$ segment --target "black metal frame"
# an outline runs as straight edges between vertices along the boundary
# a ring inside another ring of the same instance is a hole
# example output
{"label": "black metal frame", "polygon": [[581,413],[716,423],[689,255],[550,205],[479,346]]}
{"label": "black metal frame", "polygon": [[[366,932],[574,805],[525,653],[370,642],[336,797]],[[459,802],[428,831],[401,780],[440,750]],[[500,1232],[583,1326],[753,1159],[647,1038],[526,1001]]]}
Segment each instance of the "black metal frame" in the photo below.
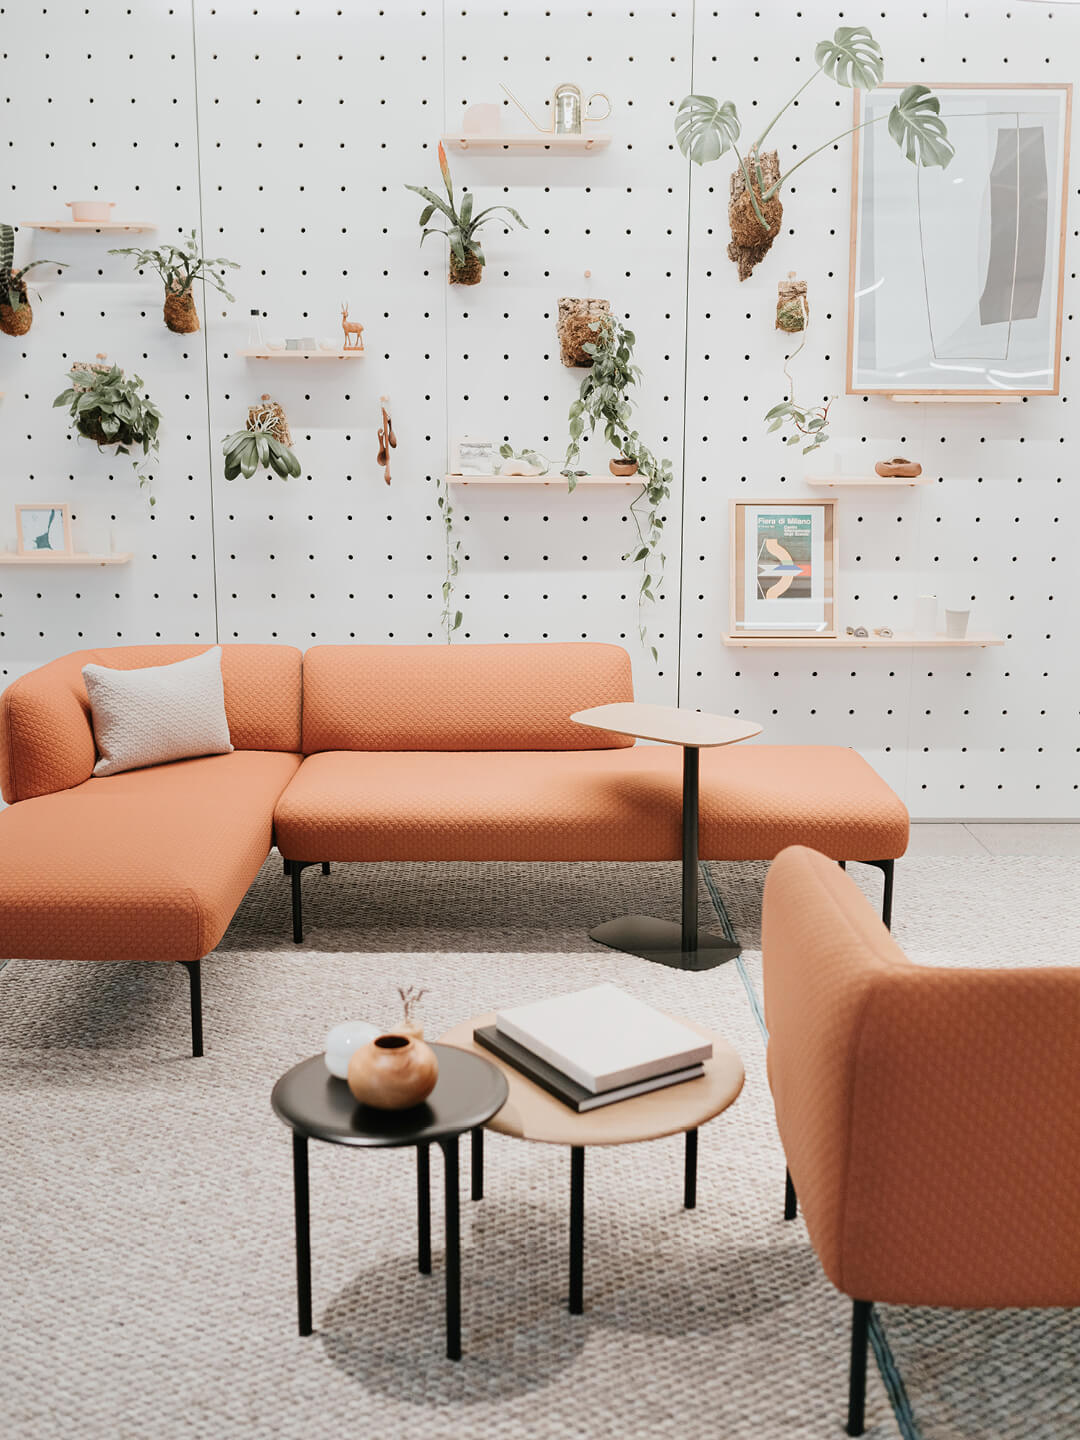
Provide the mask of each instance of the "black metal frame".
{"label": "black metal frame", "polygon": [[286,876],[291,878],[293,943],[300,944],[303,940],[303,926],[301,876],[304,869],[317,865],[321,866],[322,874],[328,876],[331,872],[331,864],[327,861],[306,861],[286,859],[283,856],[283,869]]}
{"label": "black metal frame", "polygon": [[[850,1358],[848,1410],[846,1433],[850,1436],[860,1436],[864,1434],[867,1360],[869,1328],[873,1305],[871,1301],[853,1300]],[[797,1217],[797,1196],[790,1172],[785,1170],[785,1183],[784,1219],[789,1222]]]}
{"label": "black metal frame", "polygon": [[190,989],[192,1056],[197,1059],[204,1055],[203,1040],[201,979],[201,960],[180,962],[188,972]]}

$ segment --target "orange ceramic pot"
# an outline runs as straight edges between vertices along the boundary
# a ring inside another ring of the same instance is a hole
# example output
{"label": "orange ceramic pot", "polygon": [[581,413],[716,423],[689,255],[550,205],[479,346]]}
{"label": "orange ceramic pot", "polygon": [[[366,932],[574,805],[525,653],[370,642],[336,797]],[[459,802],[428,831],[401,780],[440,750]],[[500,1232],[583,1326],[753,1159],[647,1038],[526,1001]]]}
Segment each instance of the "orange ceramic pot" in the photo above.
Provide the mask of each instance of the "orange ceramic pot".
{"label": "orange ceramic pot", "polygon": [[353,1053],[348,1063],[347,1082],[351,1093],[358,1102],[380,1109],[399,1110],[420,1104],[433,1090],[438,1077],[438,1060],[433,1050],[422,1040],[402,1032],[380,1035]]}

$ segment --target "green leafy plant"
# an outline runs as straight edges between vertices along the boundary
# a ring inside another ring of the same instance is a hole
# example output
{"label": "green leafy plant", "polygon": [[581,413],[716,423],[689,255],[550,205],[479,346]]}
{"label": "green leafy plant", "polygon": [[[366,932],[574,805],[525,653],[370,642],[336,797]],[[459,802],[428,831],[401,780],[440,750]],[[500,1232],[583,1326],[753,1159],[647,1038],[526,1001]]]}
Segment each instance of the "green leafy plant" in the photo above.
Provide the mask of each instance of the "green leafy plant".
{"label": "green leafy plant", "polygon": [[261,404],[250,407],[246,427],[227,436],[221,444],[225,460],[224,472],[226,480],[234,480],[239,474],[249,479],[260,466],[272,470],[283,479],[300,477],[302,466],[291,446],[291,435],[281,407],[264,395]]}
{"label": "green leafy plant", "polygon": [[136,268],[152,268],[157,271],[165,287],[164,319],[167,327],[176,333],[191,333],[200,327],[192,288],[197,279],[217,289],[231,303],[235,298],[224,285],[224,268],[240,268],[238,263],[224,258],[211,259],[200,255],[196,232],[192,230],[181,247],[169,244],[157,249],[143,249],[136,247],[112,249],[109,254],[133,256]]}
{"label": "green leafy plant", "polygon": [[[421,246],[429,234],[442,234],[448,239],[450,250],[450,283],[475,284],[480,280],[486,260],[476,232],[502,211],[524,228],[528,228],[516,210],[508,206],[496,205],[474,213],[474,197],[469,191],[463,195],[459,206],[455,204],[452,180],[443,144],[439,142],[438,150],[439,163],[446,191],[446,201],[427,187],[410,185],[404,187],[419,195],[426,203],[419,220],[422,229]],[[429,222],[437,210],[447,219],[448,227],[429,226]]]}
{"label": "green leafy plant", "polygon": [[631,393],[641,380],[641,370],[633,361],[636,338],[617,315],[603,315],[589,325],[597,337],[583,346],[594,362],[582,379],[579,395],[569,408],[569,439],[563,469],[571,491],[578,485],[575,470],[581,455],[581,442],[587,426],[590,435],[601,425],[605,439],[625,460],[635,463],[643,486],[629,508],[636,528],[637,546],[622,557],[640,565],[642,575],[638,595],[640,640],[658,661],[657,649],[649,644],[647,630],[640,615],[643,603],[654,601],[667,562],[661,546],[665,521],[661,508],[669,498],[672,474],[671,461],[657,458],[632,427],[634,400]]}
{"label": "green leafy plant", "polygon": [[769,434],[789,427],[782,437],[787,446],[802,444],[802,454],[809,454],[828,441],[829,411],[835,396],[816,406],[803,406],[796,401],[794,378],[789,367],[805,346],[810,320],[810,314],[804,293],[789,298],[778,310],[778,328],[791,333],[801,333],[803,337],[795,350],[785,357],[783,369],[788,383],[789,399],[771,408],[764,416]]}
{"label": "green leafy plant", "polygon": [[[10,329],[16,334],[23,333],[30,328],[29,321],[32,317],[27,294],[28,287],[26,277],[31,270],[42,265],[53,265],[60,269],[67,268],[66,263],[41,259],[35,260],[17,269],[14,262],[15,230],[11,225],[0,223],[0,311],[7,311],[0,318],[7,323],[2,326],[5,330]],[[29,312],[20,323],[15,319],[22,310]]]}
{"label": "green leafy plant", "polygon": [[[740,171],[729,210],[733,239],[728,254],[740,263],[740,278],[745,278],[772,243],[783,216],[778,194],[794,173],[815,156],[873,120],[848,128],[805,154],[785,172],[771,169],[762,146],[775,125],[821,73],[840,86],[868,91],[881,84],[885,60],[877,41],[865,26],[838,27],[831,40],[822,40],[815,49],[816,68],[748,147],[745,157],[737,150],[742,126],[734,103],[691,93],[679,105],[674,127],[680,151],[700,166],[733,151]],[[888,115],[888,132],[909,162],[922,166],[947,167],[955,152],[940,114],[940,102],[924,84],[906,86]]]}
{"label": "green leafy plant", "polygon": [[461,542],[454,532],[454,513],[449,489],[444,478],[437,480],[437,503],[443,526],[445,550],[445,577],[441,587],[442,607],[440,618],[448,643],[453,633],[461,627],[463,619],[462,610],[455,609],[454,600],[455,585],[460,569]]}
{"label": "green leafy plant", "polygon": [[[75,366],[67,373],[72,385],[54,399],[53,408],[68,407],[72,425],[77,434],[94,441],[100,447],[116,444],[118,455],[141,451],[141,459],[133,459],[132,463],[141,485],[149,485],[151,476],[145,462],[159,451],[158,432],[162,414],[143,391],[143,380],[137,375],[127,376],[119,366]],[[157,503],[151,492],[150,505]]]}

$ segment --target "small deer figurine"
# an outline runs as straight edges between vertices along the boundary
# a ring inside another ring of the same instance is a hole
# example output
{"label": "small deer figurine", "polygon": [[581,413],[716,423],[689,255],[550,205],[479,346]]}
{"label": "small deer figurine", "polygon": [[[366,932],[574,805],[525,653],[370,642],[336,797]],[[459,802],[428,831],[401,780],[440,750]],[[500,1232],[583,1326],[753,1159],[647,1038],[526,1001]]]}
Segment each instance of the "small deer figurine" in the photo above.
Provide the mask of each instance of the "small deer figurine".
{"label": "small deer figurine", "polygon": [[[353,322],[348,319],[349,309],[348,301],[342,305],[342,327],[344,335],[344,349],[357,349],[362,351],[364,347],[362,338],[364,327],[360,322]],[[354,336],[355,340],[350,344],[350,336]]]}

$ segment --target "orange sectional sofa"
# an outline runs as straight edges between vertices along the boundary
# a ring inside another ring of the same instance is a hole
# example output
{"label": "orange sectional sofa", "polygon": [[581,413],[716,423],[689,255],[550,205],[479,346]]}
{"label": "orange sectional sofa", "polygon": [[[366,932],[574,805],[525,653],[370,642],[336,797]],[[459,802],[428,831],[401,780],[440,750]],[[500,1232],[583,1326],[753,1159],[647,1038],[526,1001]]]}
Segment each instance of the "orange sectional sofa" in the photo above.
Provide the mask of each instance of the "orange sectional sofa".
{"label": "orange sectional sofa", "polygon": [[1074,966],[1002,969],[932,968],[910,963],[854,884],[824,857],[795,846],[770,867],[763,903],[763,967],[769,1079],[789,1172],[786,1218],[801,1204],[809,1236],[827,1276],[854,1303],[847,1434],[863,1434],[867,1334],[872,1302],[964,1308],[1074,1307],[1080,1304],[1080,1232],[1076,1217],[1077,1146],[1080,1141],[1080,1072],[1075,1061],[1080,1025],[1080,969]]}
{"label": "orange sectional sofa", "polygon": [[[275,841],[292,879],[295,939],[301,938],[301,873],[308,864],[333,861],[438,860],[676,860],[681,853],[681,753],[674,747],[646,746],[572,723],[572,711],[633,698],[629,655],[618,646],[575,643],[477,646],[317,646],[306,653],[281,645],[223,645],[222,672],[233,752],[94,779],[95,747],[82,666],[90,662],[125,669],[186,659],[209,646],[130,647],[76,652],[20,677],[0,696],[0,784],[10,807],[0,814],[0,958],[153,959],[183,963],[191,976],[194,1051],[201,1054],[200,959],[214,948]],[[855,752],[844,748],[739,745],[701,754],[701,858],[724,860],[770,859],[791,842],[808,844],[837,860],[870,860],[891,875],[892,861],[906,850],[909,817],[897,796]]]}

